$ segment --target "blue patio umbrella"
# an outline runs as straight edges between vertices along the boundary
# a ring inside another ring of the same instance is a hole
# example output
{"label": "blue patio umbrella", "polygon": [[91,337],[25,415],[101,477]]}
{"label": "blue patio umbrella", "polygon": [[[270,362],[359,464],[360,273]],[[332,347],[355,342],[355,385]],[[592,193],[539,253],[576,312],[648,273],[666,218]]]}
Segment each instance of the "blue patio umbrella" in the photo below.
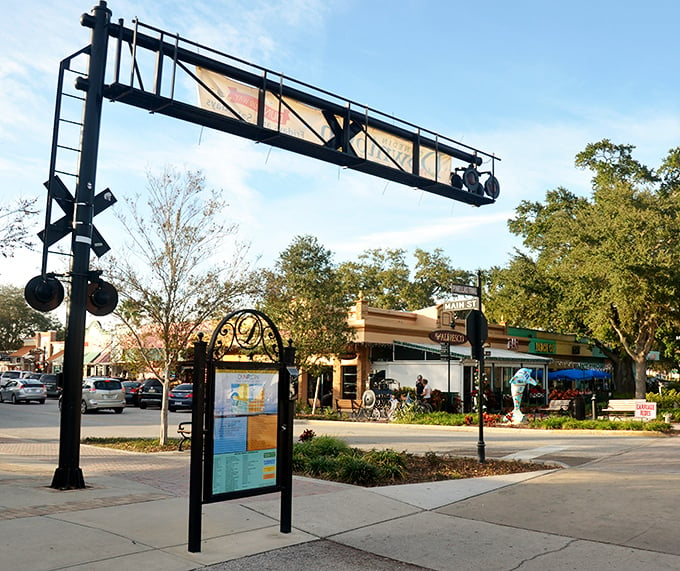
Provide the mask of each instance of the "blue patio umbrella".
{"label": "blue patio umbrella", "polygon": [[610,378],[611,374],[595,369],[561,369],[563,370],[552,371],[548,373],[548,378],[550,381],[569,380],[573,380],[582,381],[586,380]]}

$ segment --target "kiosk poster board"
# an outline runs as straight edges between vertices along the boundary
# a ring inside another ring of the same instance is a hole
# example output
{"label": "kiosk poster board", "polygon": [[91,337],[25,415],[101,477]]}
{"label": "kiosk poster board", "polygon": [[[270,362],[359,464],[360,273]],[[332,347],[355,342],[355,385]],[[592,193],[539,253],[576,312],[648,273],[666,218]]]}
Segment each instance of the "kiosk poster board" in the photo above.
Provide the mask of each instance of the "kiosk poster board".
{"label": "kiosk poster board", "polygon": [[206,452],[206,483],[205,492],[209,501],[216,501],[249,495],[277,491],[279,415],[279,370],[270,364],[244,363],[221,363],[216,363],[214,375],[214,386],[208,402],[207,420],[209,424]]}

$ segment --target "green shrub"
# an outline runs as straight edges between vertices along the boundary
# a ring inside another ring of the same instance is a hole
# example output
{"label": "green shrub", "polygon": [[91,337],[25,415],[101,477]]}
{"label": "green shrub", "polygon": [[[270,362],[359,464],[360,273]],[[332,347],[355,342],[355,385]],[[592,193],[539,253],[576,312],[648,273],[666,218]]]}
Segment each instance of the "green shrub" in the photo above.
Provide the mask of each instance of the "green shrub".
{"label": "green shrub", "polygon": [[680,408],[680,391],[673,389],[662,389],[662,394],[654,393],[646,393],[646,400],[650,402],[657,402],[657,408],[663,410]]}
{"label": "green shrub", "polygon": [[305,454],[312,456],[336,456],[342,453],[348,453],[351,449],[348,444],[341,440],[330,436],[317,436],[310,440],[295,445],[300,446]]}
{"label": "green shrub", "polygon": [[415,409],[415,404],[401,409],[392,422],[406,424],[438,425],[447,426],[465,426],[465,414],[453,414],[441,411],[429,413],[418,413]]}
{"label": "green shrub", "polygon": [[375,465],[379,468],[381,479],[386,480],[396,481],[404,479],[407,469],[407,452],[400,453],[388,448],[384,450],[372,450],[364,455],[364,460]]}
{"label": "green shrub", "polygon": [[305,471],[314,476],[322,476],[324,475],[331,476],[336,473],[340,457],[336,458],[327,456],[317,456],[308,458],[307,466]]}
{"label": "green shrub", "polygon": [[306,472],[308,464],[309,457],[301,448],[299,444],[295,444],[293,449],[292,460],[292,468],[294,472]]}
{"label": "green shrub", "polygon": [[672,429],[669,424],[668,424],[663,421],[655,420],[650,421],[643,423],[643,430],[647,431],[670,432]]}
{"label": "green shrub", "polygon": [[565,416],[552,416],[542,419],[536,419],[532,420],[527,424],[531,428],[539,429],[570,430],[620,430],[643,431],[668,432],[672,429],[670,425],[662,421],[622,420],[594,420],[590,419],[586,420],[577,420],[571,417]]}
{"label": "green shrub", "polygon": [[363,458],[349,455],[342,455],[337,458],[337,469],[336,473],[339,480],[343,482],[358,485],[367,486],[374,485],[380,481],[380,470],[378,466],[367,461]]}

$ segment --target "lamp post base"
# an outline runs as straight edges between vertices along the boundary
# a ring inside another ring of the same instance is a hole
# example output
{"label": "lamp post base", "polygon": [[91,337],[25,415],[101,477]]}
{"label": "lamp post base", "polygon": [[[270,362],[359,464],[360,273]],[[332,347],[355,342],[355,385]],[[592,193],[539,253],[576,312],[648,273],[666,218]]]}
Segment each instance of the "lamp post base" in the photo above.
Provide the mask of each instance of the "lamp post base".
{"label": "lamp post base", "polygon": [[56,468],[50,488],[63,490],[76,489],[82,489],[86,487],[83,476],[82,470],[78,467],[74,467],[70,468]]}

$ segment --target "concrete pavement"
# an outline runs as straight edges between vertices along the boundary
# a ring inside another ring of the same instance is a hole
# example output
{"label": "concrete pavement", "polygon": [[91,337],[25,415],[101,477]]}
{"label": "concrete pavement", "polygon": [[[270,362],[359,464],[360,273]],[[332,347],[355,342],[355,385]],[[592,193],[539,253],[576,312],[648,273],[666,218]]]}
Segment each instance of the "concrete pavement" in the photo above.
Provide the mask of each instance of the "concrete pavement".
{"label": "concrete pavement", "polygon": [[[680,569],[680,545],[675,539],[675,517],[680,507],[680,440],[675,437],[650,437],[642,447],[606,455],[575,467],[506,476],[365,489],[359,487],[302,478],[294,479],[293,532],[285,535],[278,532],[279,494],[247,498],[203,506],[202,552],[193,554],[187,551],[189,453],[166,453],[152,456],[85,446],[81,447],[81,463],[88,488],[61,492],[48,487],[57,462],[58,444],[55,440],[7,437],[0,430],[0,555],[3,568],[28,570],[141,568],[150,570],[230,569],[346,569],[523,569]],[[550,458],[549,446],[530,454],[538,460]]]}

